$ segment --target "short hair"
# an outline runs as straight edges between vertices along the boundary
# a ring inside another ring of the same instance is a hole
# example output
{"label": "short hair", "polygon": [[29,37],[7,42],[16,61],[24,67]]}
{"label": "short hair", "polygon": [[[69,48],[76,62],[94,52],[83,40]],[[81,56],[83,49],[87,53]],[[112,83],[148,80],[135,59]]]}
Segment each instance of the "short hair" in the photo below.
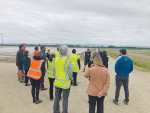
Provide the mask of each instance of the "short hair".
{"label": "short hair", "polygon": [[41,48],[40,46],[41,50],[46,46],[41,46]]}
{"label": "short hair", "polygon": [[35,49],[36,50],[39,48],[36,46]]}
{"label": "short hair", "polygon": [[107,54],[105,50],[104,50],[102,54],[102,56],[107,57]]}
{"label": "short hair", "polygon": [[94,52],[93,55],[93,60],[95,56],[99,56],[99,53],[98,52]]}
{"label": "short hair", "polygon": [[73,48],[72,53],[76,53],[76,49],[74,49]]}
{"label": "short hair", "polygon": [[26,50],[24,53],[24,56],[28,56],[29,51]]}
{"label": "short hair", "polygon": [[50,49],[46,50],[49,51],[50,51]]}
{"label": "short hair", "polygon": [[126,49],[121,49],[120,52],[124,55],[126,55],[127,52]]}
{"label": "short hair", "polygon": [[37,56],[38,56],[42,57],[43,55],[41,51],[39,51],[38,53],[37,51]]}
{"label": "short hair", "polygon": [[68,51],[68,46],[67,45],[63,45],[61,46],[60,46],[59,50],[60,54],[65,55],[67,55]]}
{"label": "short hair", "polygon": [[60,46],[57,46],[57,51],[59,51]]}
{"label": "short hair", "polygon": [[55,57],[55,52],[51,52],[51,54],[50,55]]}
{"label": "short hair", "polygon": [[19,45],[19,49],[20,49],[24,46],[22,45],[23,44]]}
{"label": "short hair", "polygon": [[99,66],[104,67],[102,60],[100,56],[95,56],[93,61],[94,65],[98,65]]}
{"label": "short hair", "polygon": [[88,47],[87,50],[90,50]]}

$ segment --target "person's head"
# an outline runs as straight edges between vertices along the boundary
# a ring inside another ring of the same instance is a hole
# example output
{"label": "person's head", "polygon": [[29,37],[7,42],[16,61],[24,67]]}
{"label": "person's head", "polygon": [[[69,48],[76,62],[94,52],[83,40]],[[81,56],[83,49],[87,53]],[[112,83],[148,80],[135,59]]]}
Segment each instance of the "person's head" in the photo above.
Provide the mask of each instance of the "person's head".
{"label": "person's head", "polygon": [[47,53],[50,53],[50,50],[48,48]]}
{"label": "person's head", "polygon": [[95,56],[99,56],[99,53],[98,52],[94,52],[93,55],[93,60]]}
{"label": "person's head", "polygon": [[100,47],[99,49],[98,47],[98,53],[102,52],[101,51]]}
{"label": "person's head", "polygon": [[23,48],[26,48],[26,44],[25,43],[21,44],[25,47]]}
{"label": "person's head", "polygon": [[24,53],[24,56],[29,56],[29,51],[26,50]]}
{"label": "person's head", "polygon": [[128,52],[124,49],[122,49],[120,50],[121,56],[125,56],[127,53]]}
{"label": "person's head", "polygon": [[73,49],[72,52],[74,54],[76,54],[76,49]]}
{"label": "person's head", "polygon": [[37,51],[37,56],[38,56],[42,57],[43,55],[41,51],[39,51],[38,53]]}
{"label": "person's head", "polygon": [[57,51],[59,51],[60,46],[57,46]]}
{"label": "person's head", "polygon": [[61,46],[60,46],[59,50],[60,54],[65,55],[67,55],[68,51],[68,46],[67,45],[63,45]]}
{"label": "person's head", "polygon": [[39,48],[36,46],[35,49],[36,50],[38,51]]}
{"label": "person's head", "polygon": [[87,52],[90,52],[90,49],[88,47]]}
{"label": "person's head", "polygon": [[102,56],[107,57],[107,54],[105,50],[104,50],[102,54]]}
{"label": "person's head", "polygon": [[40,50],[45,52],[46,51],[46,47],[44,46],[39,47],[42,49]]}
{"label": "person's head", "polygon": [[55,52],[51,52],[51,54],[50,55],[55,57]]}
{"label": "person's head", "polygon": [[95,56],[93,61],[94,65],[98,65],[99,66],[104,67],[101,57],[98,55],[96,56]]}
{"label": "person's head", "polygon": [[24,50],[24,46],[21,44],[19,47],[19,49],[23,51]]}

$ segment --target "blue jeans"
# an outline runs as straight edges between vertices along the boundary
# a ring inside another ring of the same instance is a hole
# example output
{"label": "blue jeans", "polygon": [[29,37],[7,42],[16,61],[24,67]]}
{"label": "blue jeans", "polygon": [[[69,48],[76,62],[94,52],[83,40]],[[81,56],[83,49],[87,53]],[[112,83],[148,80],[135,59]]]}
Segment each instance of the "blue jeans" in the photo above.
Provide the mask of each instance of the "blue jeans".
{"label": "blue jeans", "polygon": [[89,113],[95,113],[95,109],[96,103],[97,101],[97,113],[102,113],[105,111],[103,109],[104,105],[103,104],[105,96],[102,96],[101,98],[94,96],[90,96],[89,94]]}
{"label": "blue jeans", "polygon": [[41,87],[44,88],[44,83],[45,71],[40,80]]}
{"label": "blue jeans", "polygon": [[37,80],[30,78],[30,79],[32,86],[31,92],[32,94],[33,99],[35,99],[35,88],[36,90],[36,99],[39,99],[39,92],[40,84],[40,80],[41,79]]}

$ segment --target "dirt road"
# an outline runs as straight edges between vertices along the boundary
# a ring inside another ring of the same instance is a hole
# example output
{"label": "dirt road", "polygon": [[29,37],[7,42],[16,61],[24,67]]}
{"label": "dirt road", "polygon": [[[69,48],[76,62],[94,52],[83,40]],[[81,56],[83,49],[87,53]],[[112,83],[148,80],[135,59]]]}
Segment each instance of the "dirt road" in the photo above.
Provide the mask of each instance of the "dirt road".
{"label": "dirt road", "polygon": [[[17,80],[17,68],[14,63],[4,63],[0,62],[0,113],[53,113],[53,101],[49,101],[49,91],[40,91],[40,96],[39,96],[43,101],[42,103],[37,105],[32,103],[31,88],[31,86],[27,86],[25,87],[23,83],[19,83]],[[115,74],[114,70],[115,60],[111,58],[109,58],[109,69],[111,84],[108,93],[108,97],[105,98],[104,109],[105,113],[150,113],[150,95],[150,73],[143,72],[135,70],[130,74],[129,85],[130,101],[129,105],[124,105],[123,101],[124,97],[124,92],[123,87],[121,88],[119,102],[119,106],[115,105],[112,103],[112,99],[114,99],[115,89]],[[88,97],[86,93],[86,91],[88,84],[88,79],[84,79],[84,74],[81,69],[78,75],[78,86],[75,87],[71,86],[71,90],[69,100],[69,105],[68,112],[71,113],[88,113]],[[49,88],[49,82],[46,73],[45,80],[45,87]],[[62,103],[60,103],[60,108],[62,113]],[[83,67],[83,61],[82,64],[82,69]]]}

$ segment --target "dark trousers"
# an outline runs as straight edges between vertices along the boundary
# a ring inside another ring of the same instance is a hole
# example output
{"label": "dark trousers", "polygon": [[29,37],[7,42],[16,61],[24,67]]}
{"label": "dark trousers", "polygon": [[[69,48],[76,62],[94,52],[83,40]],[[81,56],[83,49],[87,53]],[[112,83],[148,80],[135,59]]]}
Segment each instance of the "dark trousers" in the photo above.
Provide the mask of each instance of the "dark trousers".
{"label": "dark trousers", "polygon": [[45,71],[40,80],[41,87],[44,88],[44,83]]}
{"label": "dark trousers", "polygon": [[105,111],[103,110],[104,104],[103,104],[105,96],[102,96],[101,98],[94,96],[90,96],[89,94],[89,113],[95,113],[95,109],[96,103],[97,101],[97,113],[102,113]]}
{"label": "dark trousers", "polygon": [[77,78],[77,74],[78,73],[74,72],[73,73],[74,84],[78,84],[76,82]]}
{"label": "dark trousers", "polygon": [[33,99],[35,99],[35,88],[36,90],[36,99],[39,99],[39,92],[40,84],[40,80],[41,79],[37,80],[30,78],[30,79],[32,86],[31,92],[32,94]]}
{"label": "dark trousers", "polygon": [[129,77],[127,77],[116,75],[116,90],[115,97],[115,101],[118,102],[119,94],[120,94],[120,90],[122,83],[123,83],[125,94],[125,99],[128,103],[129,101],[129,92],[128,87]]}
{"label": "dark trousers", "polygon": [[62,88],[55,87],[55,99],[53,109],[54,110],[53,113],[59,113],[59,107],[60,109],[59,104],[59,102],[61,98],[61,94],[63,91],[63,103],[62,101],[63,108],[63,112],[61,113],[68,113],[68,97],[69,99],[70,88],[66,89],[62,89]]}
{"label": "dark trousers", "polygon": [[25,70],[25,83],[29,83],[28,82],[29,77],[27,77],[28,70]]}
{"label": "dark trousers", "polygon": [[50,99],[53,99],[53,84],[55,79],[53,78],[49,78],[50,88],[49,89]]}

